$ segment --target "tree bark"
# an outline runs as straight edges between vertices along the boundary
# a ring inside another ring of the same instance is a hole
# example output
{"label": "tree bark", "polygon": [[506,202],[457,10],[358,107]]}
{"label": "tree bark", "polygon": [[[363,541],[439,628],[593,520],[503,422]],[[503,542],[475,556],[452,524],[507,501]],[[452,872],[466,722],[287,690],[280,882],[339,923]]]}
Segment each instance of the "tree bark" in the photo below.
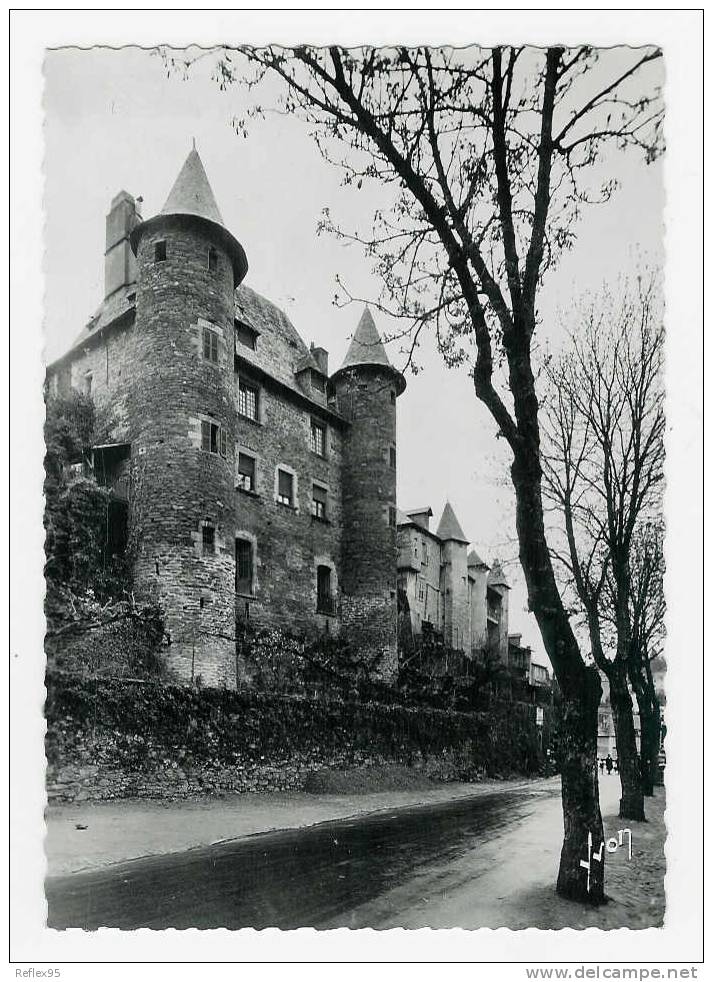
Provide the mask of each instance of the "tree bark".
{"label": "tree bark", "polygon": [[[541,472],[538,454],[517,452],[511,471],[516,495],[516,515],[520,559],[527,585],[529,605],[536,618],[562,694],[561,753],[562,802],[564,825],[564,837],[556,889],[559,895],[568,899],[599,905],[605,901],[603,831],[598,792],[597,749],[598,709],[601,696],[601,682],[596,668],[585,666],[558,590],[545,536],[541,486]],[[599,854],[600,859],[593,859],[592,852]],[[589,871],[580,861],[589,862]]]}
{"label": "tree bark", "polygon": [[619,817],[639,821],[645,821],[640,762],[638,756],[633,718],[633,701],[629,690],[625,673],[613,664],[609,675],[611,704],[613,717],[622,794],[620,801]]}
{"label": "tree bark", "polygon": [[[604,836],[599,801],[597,761],[597,722],[599,702],[601,697],[601,684],[596,669],[585,669],[585,686],[579,697],[563,698],[561,768],[564,833],[556,892],[567,899],[587,902],[598,905],[605,901],[604,888],[604,863],[605,851],[602,847]],[[589,861],[590,871],[580,865],[582,860]]]}
{"label": "tree bark", "polygon": [[645,796],[653,796],[655,787],[662,783],[658,760],[660,745],[661,726],[660,721],[660,708],[655,697],[650,701],[643,699],[639,702],[639,711],[641,723],[641,752],[640,756],[641,764],[642,789]]}

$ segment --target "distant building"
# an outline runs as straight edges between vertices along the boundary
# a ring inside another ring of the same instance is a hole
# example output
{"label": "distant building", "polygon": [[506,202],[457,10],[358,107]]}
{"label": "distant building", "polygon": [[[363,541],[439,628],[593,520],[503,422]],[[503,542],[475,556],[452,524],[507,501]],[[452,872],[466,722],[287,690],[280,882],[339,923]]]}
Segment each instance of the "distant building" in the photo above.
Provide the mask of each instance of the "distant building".
{"label": "distant building", "polygon": [[422,506],[397,514],[398,581],[412,637],[416,642],[425,636],[436,635],[448,646],[471,657],[483,656],[488,653],[507,666],[509,660],[508,631],[508,596],[510,588],[500,563],[495,561],[491,569],[474,550],[468,550],[469,543],[451,505],[447,501],[436,532],[429,527],[433,513],[430,506]]}
{"label": "distant building", "polygon": [[531,685],[549,686],[551,683],[550,673],[546,666],[531,662],[530,669],[530,681]]}
{"label": "distant building", "polygon": [[522,635],[519,633],[508,635],[508,665],[515,676],[529,682],[531,679],[531,661],[532,657],[531,648],[521,644]]}
{"label": "distant building", "polygon": [[[610,699],[609,681],[604,674],[600,672],[602,684],[602,694],[598,714],[598,729],[597,752],[599,758],[605,758],[609,753],[615,760],[617,756],[616,741],[613,716]],[[637,749],[640,750],[640,717],[635,708],[633,719]],[[634,699],[634,707],[637,705]]]}

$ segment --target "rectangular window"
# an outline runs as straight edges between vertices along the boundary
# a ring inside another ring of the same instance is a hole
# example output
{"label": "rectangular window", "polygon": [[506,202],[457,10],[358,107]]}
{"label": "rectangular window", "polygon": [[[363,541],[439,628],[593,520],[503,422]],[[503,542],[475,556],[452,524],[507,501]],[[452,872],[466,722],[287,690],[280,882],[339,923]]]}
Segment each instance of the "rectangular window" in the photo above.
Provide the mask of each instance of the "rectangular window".
{"label": "rectangular window", "polygon": [[238,452],[238,472],[236,486],[245,491],[255,492],[256,487],[256,458],[242,452]]}
{"label": "rectangular window", "polygon": [[258,420],[258,390],[242,379],[239,379],[238,406],[238,412],[243,416],[253,420]]}
{"label": "rectangular window", "polygon": [[389,450],[389,463],[391,468],[396,469],[396,448],[390,445]]}
{"label": "rectangular window", "polygon": [[322,424],[312,419],[310,433],[310,447],[313,452],[323,457],[326,455],[326,427]]}
{"label": "rectangular window", "polygon": [[388,523],[390,527],[396,527],[396,508],[393,506],[389,506],[388,519]]}
{"label": "rectangular window", "polygon": [[235,320],[236,337],[238,342],[244,346],[252,350],[256,350],[258,332],[242,322]]}
{"label": "rectangular window", "polygon": [[248,540],[236,538],[235,543],[236,579],[236,592],[243,594],[252,594],[253,590],[253,550],[252,543]]}
{"label": "rectangular window", "polygon": [[278,502],[284,505],[292,506],[294,502],[294,479],[291,473],[278,469],[278,489],[277,498]]}
{"label": "rectangular window", "polygon": [[203,358],[216,364],[218,361],[218,333],[214,330],[205,326],[203,329]]}
{"label": "rectangular window", "polygon": [[322,520],[326,520],[327,500],[327,490],[319,485],[313,483],[312,511],[312,515],[317,518]]}
{"label": "rectangular window", "polygon": [[86,373],[83,378],[82,383],[82,389],[83,393],[87,396],[92,396],[92,388],[93,378],[92,373]]}
{"label": "rectangular window", "polygon": [[326,382],[324,377],[320,374],[312,370],[310,374],[311,386],[316,390],[324,394],[326,387]]}
{"label": "rectangular window", "polygon": [[217,272],[218,268],[218,253],[214,247],[210,247],[208,254],[208,263],[209,271],[213,273]]}
{"label": "rectangular window", "polygon": [[203,555],[211,555],[215,554],[215,529],[211,526],[203,526],[202,531],[202,549]]}
{"label": "rectangular window", "polygon": [[166,246],[166,241],[162,240],[155,243],[154,250],[154,257],[156,262],[160,262],[165,261],[167,257]]}
{"label": "rectangular window", "polygon": [[227,436],[226,431],[217,424],[202,419],[201,424],[201,451],[227,456]]}

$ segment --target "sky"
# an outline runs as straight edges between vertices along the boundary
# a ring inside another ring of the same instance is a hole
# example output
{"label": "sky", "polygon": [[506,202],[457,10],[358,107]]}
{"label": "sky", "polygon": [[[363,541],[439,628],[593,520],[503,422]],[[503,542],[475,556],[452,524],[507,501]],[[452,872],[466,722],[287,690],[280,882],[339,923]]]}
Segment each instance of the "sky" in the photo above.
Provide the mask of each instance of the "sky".
{"label": "sky", "polygon": [[[337,275],[355,296],[377,297],[380,287],[361,248],[315,232],[324,206],[336,211],[345,226],[367,228],[370,217],[383,200],[381,189],[365,183],[361,189],[341,187],[341,172],[322,160],[305,124],[297,118],[268,113],[265,118],[251,121],[247,139],[235,133],[230,120],[245,109],[245,95],[237,88],[221,92],[202,65],[185,81],[179,74],[168,77],[160,57],[143,49],[50,50],[45,60],[45,333],[47,362],[64,352],[102,301],[105,218],[111,198],[123,189],[142,198],[144,218],[159,211],[195,139],[224,220],[245,248],[250,268],[245,282],[284,309],[306,342],[313,341],[329,350],[331,372],[341,363],[363,307],[334,307]],[[437,523],[446,500],[450,500],[466,534],[485,561],[501,558],[510,582],[510,632],[520,632],[538,661],[548,664],[534,618],[528,613],[525,586],[517,558],[513,496],[509,484],[507,451],[487,410],[476,400],[466,368],[448,370],[428,339],[419,353],[422,372],[407,376],[407,390],[398,402],[398,503],[403,510],[430,503]],[[606,163],[621,185],[610,203],[590,207],[578,228],[578,241],[547,280],[540,296],[540,310],[548,339],[556,345],[565,334],[574,300],[631,270],[641,253],[654,262],[661,258],[663,194],[661,164],[645,167],[638,156],[618,154]],[[377,325],[385,334],[391,326],[375,311]],[[399,366],[399,351],[389,350],[393,362]]]}

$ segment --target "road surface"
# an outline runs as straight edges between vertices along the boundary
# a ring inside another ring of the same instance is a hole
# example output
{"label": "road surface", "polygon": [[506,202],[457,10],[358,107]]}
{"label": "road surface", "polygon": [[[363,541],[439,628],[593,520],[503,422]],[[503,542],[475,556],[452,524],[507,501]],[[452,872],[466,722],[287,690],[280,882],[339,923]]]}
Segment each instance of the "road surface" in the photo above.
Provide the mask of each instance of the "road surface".
{"label": "road surface", "polygon": [[386,927],[385,898],[392,894],[409,897],[407,904],[426,902],[420,895],[427,881],[431,890],[435,881],[444,897],[458,870],[470,880],[492,869],[502,839],[502,855],[506,854],[507,840],[541,807],[558,814],[559,779],[444,802],[391,810],[326,822],[306,828],[268,832],[175,853],[148,857],[82,873],[47,878],[48,927],[115,928],[213,928]]}

